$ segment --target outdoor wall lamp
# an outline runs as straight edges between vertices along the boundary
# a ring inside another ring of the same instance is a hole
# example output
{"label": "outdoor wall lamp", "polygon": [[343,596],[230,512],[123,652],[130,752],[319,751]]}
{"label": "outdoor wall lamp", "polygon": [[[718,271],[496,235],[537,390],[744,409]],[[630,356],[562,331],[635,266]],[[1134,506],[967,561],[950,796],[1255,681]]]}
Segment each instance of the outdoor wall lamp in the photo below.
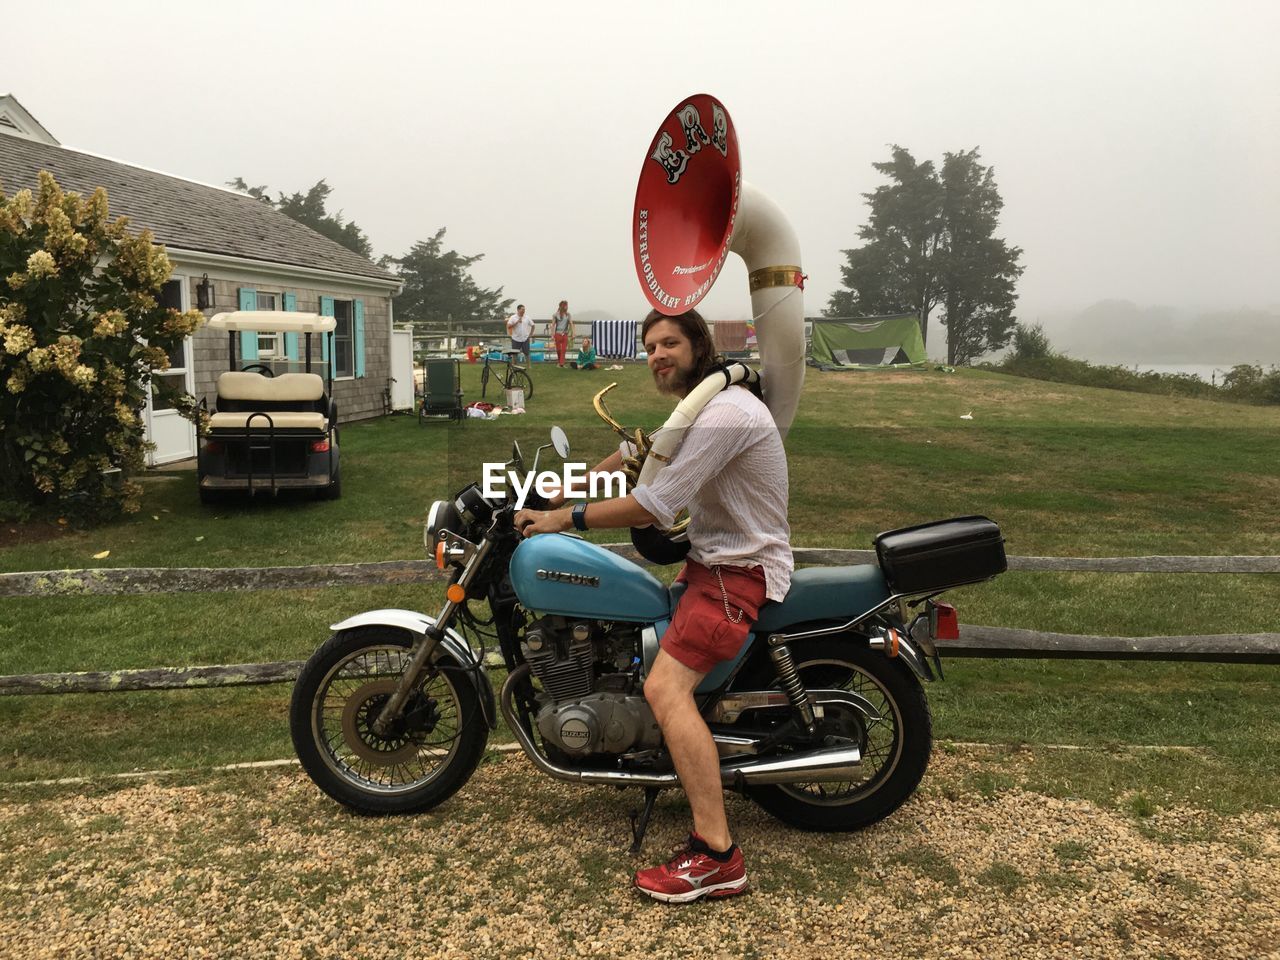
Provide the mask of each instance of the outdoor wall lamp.
{"label": "outdoor wall lamp", "polygon": [[206,272],[196,287],[197,299],[197,307],[202,310],[214,307],[214,288]]}

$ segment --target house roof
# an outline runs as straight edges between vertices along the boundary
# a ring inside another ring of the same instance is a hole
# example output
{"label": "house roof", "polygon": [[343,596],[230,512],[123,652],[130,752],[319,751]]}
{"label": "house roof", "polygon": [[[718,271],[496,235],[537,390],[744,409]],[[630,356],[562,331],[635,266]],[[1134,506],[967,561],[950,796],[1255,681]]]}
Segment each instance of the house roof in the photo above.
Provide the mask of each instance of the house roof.
{"label": "house roof", "polygon": [[17,100],[12,94],[0,93],[0,130],[8,134],[55,145],[60,143]]}
{"label": "house roof", "polygon": [[37,189],[39,170],[49,170],[63,189],[89,195],[100,185],[107,190],[112,216],[127,215],[134,229],[149,228],[161,244],[178,248],[394,281],[397,276],[274,209],[267,203],[238,192],[191,181],[76,150],[0,134],[0,188],[10,195],[19,188]]}

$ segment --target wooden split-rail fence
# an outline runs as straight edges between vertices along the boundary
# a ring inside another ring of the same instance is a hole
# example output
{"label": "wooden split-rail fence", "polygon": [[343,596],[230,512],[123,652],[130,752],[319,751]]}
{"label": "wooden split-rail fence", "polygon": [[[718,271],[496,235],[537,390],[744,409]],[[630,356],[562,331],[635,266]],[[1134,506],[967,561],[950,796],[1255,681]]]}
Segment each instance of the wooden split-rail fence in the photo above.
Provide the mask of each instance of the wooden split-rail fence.
{"label": "wooden split-rail fence", "polygon": [[[293,567],[233,568],[108,568],[0,574],[0,599],[26,597],[79,597],[269,589],[309,589],[338,586],[419,584],[442,580],[445,575],[429,560],[417,560]],[[1111,659],[1280,664],[1280,633],[1128,637],[1074,635],[1010,628],[961,624],[961,638],[938,646],[943,657]],[[197,688],[292,682],[303,664],[300,660],[267,663],[158,668],[10,676],[0,676],[0,695],[72,693]],[[1280,556],[1162,556],[1095,558],[1013,557],[1008,557],[1010,571],[1154,573],[1280,574]],[[875,562],[874,551],[795,548],[796,564],[823,565]],[[629,544],[611,544],[606,547],[631,559],[643,562]]]}

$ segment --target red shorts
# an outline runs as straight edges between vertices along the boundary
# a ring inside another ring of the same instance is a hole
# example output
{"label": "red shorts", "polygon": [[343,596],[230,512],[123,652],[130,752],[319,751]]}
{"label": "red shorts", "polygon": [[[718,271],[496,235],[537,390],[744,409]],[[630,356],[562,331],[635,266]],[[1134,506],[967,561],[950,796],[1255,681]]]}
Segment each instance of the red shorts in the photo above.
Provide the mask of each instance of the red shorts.
{"label": "red shorts", "polygon": [[[762,567],[722,566],[718,568],[724,585],[724,594],[713,570],[688,560],[676,582],[687,582],[687,587],[678,604],[671,622],[660,641],[660,648],[685,666],[699,673],[708,673],[718,664],[736,656],[745,641],[765,599],[766,585]],[[726,616],[725,594],[731,616],[740,618],[736,624]]]}

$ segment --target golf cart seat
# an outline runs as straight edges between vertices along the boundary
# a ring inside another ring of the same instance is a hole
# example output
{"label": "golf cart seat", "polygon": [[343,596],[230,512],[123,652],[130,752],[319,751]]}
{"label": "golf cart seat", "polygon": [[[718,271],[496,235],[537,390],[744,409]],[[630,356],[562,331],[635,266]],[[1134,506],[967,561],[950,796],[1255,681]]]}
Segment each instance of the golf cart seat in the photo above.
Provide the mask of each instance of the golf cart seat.
{"label": "golf cart seat", "polygon": [[328,428],[329,402],[325,394],[323,378],[313,373],[285,373],[272,378],[251,372],[225,372],[218,377],[216,411],[211,417],[210,432],[231,431],[242,434],[247,430],[306,432],[324,433]]}

